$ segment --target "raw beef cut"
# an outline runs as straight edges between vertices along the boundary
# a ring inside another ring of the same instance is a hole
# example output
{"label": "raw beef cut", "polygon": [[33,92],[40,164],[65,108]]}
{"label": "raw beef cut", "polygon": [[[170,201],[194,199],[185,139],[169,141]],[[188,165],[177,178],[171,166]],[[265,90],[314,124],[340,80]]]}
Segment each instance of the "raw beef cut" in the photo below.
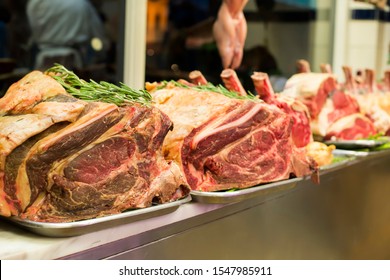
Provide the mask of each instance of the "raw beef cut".
{"label": "raw beef cut", "polygon": [[229,97],[221,93],[221,87],[215,87],[215,91],[196,86],[191,87],[170,84],[163,88],[155,88],[152,95],[156,107],[168,115],[174,124],[173,130],[167,134],[163,146],[163,150],[168,159],[172,159],[179,163],[190,186],[193,190],[208,191],[216,191],[237,188],[245,188],[264,183],[314,174],[317,170],[317,164],[306,155],[305,149],[296,147],[291,136],[293,122],[291,116],[287,114],[275,106],[267,104],[256,98],[244,98],[239,92],[235,93],[236,98],[230,97],[235,94],[229,91]]}
{"label": "raw beef cut", "polygon": [[310,122],[311,132],[317,137],[324,139],[343,139],[354,140],[369,136],[376,133],[374,126],[371,119],[365,116],[355,95],[341,87],[332,73],[331,67],[327,64],[321,65],[322,73],[316,73],[310,72],[310,67],[307,61],[301,60],[297,62],[300,73],[294,75],[287,81],[285,90],[281,94],[288,96],[294,96],[308,106],[311,116]]}
{"label": "raw beef cut", "polygon": [[[84,102],[70,96],[65,91],[58,91],[58,95],[45,92],[45,88],[35,78],[38,73],[34,72],[21,80],[25,97],[17,95],[18,102],[12,102],[12,95],[21,92],[12,90],[21,87],[16,84],[6,93],[6,99],[17,106],[6,106],[0,101],[4,114],[0,119],[0,144],[1,163],[0,168],[0,209],[3,216],[17,215],[34,221],[53,222],[68,222],[119,213],[129,209],[149,207],[154,203],[164,203],[176,200],[188,195],[190,189],[185,181],[177,164],[164,159],[161,148],[165,136],[172,127],[172,121],[156,107],[136,104],[119,107],[115,105],[101,102]],[[50,81],[48,85],[58,83],[49,76],[41,74],[42,79]],[[30,90],[36,97],[31,101],[28,94]],[[27,87],[30,76],[34,83]],[[35,81],[39,86],[38,90],[34,85]]]}
{"label": "raw beef cut", "polygon": [[37,103],[48,98],[61,94],[66,94],[65,89],[53,79],[39,71],[33,71],[27,75],[18,82],[11,85],[4,96],[0,100],[0,116],[7,114],[11,114],[28,113],[31,108]]}
{"label": "raw beef cut", "polygon": [[221,74],[221,78],[226,88],[230,90],[238,93],[238,95],[244,96],[248,95],[247,94],[238,77],[236,73],[233,69],[224,69]]}
{"label": "raw beef cut", "polygon": [[[206,85],[208,82],[204,76],[200,71],[196,70],[189,72],[189,78],[194,85]],[[181,81],[184,82],[186,81]]]}
{"label": "raw beef cut", "polygon": [[293,121],[292,130],[292,136],[294,143],[297,147],[304,147],[313,141],[312,133],[310,126],[310,116],[307,107],[301,102],[296,98],[291,97],[278,94],[275,94],[272,87],[269,79],[268,74],[260,72],[256,72],[251,76],[256,90],[261,99],[265,101],[266,103],[275,105],[282,110],[291,117]]}
{"label": "raw beef cut", "polygon": [[[359,80],[353,75],[351,67],[346,66],[342,67],[345,75],[345,82],[342,86],[344,91],[349,93],[355,97],[361,109],[361,113],[368,117],[374,124],[376,131],[390,136],[390,92],[387,88],[386,82],[380,84],[380,85],[377,84],[374,70],[370,69],[366,69],[364,72],[364,78]],[[386,72],[384,80],[386,81]]]}
{"label": "raw beef cut", "polygon": [[376,130],[372,122],[367,117],[359,113],[355,113],[357,114],[352,114],[339,119],[329,125],[326,136],[323,138],[326,140],[331,140],[329,139],[335,140],[339,139],[348,140],[356,140],[366,138],[376,134]]}
{"label": "raw beef cut", "polygon": [[330,64],[326,63],[322,63],[320,66],[321,72],[324,73],[332,74],[333,72]]}
{"label": "raw beef cut", "polygon": [[308,73],[312,72],[311,69],[310,65],[308,61],[304,59],[298,59],[296,63],[296,73]]}
{"label": "raw beef cut", "polygon": [[[311,128],[314,135],[320,136],[324,138],[329,138],[329,130],[332,130],[331,127],[334,123],[345,117],[352,115],[356,116],[361,115],[360,120],[367,122],[367,127],[372,127],[371,120],[363,116],[365,115],[361,113],[360,107],[355,97],[348,92],[337,89],[330,95],[328,97],[325,104],[319,114],[317,119],[311,121]],[[370,135],[373,131],[371,129],[363,134]],[[353,138],[357,139],[362,135],[359,133]],[[348,123],[353,126],[354,122],[340,122],[343,123]],[[352,126],[347,128],[351,131],[353,131]],[[351,132],[347,134],[351,136]],[[336,134],[331,136],[336,137]],[[359,130],[362,128],[360,126]]]}
{"label": "raw beef cut", "polygon": [[299,73],[295,74],[288,79],[285,85],[285,89],[283,90],[283,94],[291,97],[296,98],[304,103],[308,108],[312,119],[316,119],[322,108],[325,104],[327,98],[330,93],[334,91],[337,87],[336,80],[332,74],[324,73],[320,73],[307,72],[303,73]]}

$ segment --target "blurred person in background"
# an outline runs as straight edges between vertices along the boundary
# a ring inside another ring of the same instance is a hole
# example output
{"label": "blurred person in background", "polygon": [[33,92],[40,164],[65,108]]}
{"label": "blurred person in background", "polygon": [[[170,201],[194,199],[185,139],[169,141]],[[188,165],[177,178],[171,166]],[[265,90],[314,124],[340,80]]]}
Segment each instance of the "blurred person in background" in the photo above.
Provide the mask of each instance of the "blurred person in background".
{"label": "blurred person in background", "polygon": [[31,64],[31,59],[29,45],[30,30],[25,9],[27,0],[0,0],[0,77],[0,97],[2,97],[10,85],[20,79],[23,75],[29,71]]}
{"label": "blurred person in background", "polygon": [[247,25],[243,10],[248,0],[224,0],[219,9],[217,17],[213,25],[213,33],[219,53],[221,57],[223,68],[230,68],[235,69],[239,67],[242,60],[244,47],[247,34]]}
{"label": "blurred person in background", "polygon": [[188,72],[194,70],[198,70],[202,72],[210,82],[215,82],[219,81],[219,75],[224,68],[238,68],[242,60],[243,52],[247,31],[247,24],[243,12],[243,10],[248,0],[171,0],[169,3],[169,25],[167,29],[163,43],[163,59],[161,68],[174,70],[173,72],[186,77]]}
{"label": "blurred person in background", "polygon": [[109,44],[105,32],[105,27],[94,6],[87,0],[28,0],[27,7],[27,14],[32,34],[31,38],[33,43],[36,48],[35,69],[44,70],[56,63],[60,63],[71,69],[76,69],[85,67],[105,59],[105,53]]}
{"label": "blurred person in background", "polygon": [[0,58],[4,58],[8,56],[7,39],[7,32],[6,28],[8,23],[10,19],[10,14],[4,2],[4,0],[0,0]]}
{"label": "blurred person in background", "polygon": [[2,41],[4,56],[15,61],[15,66],[18,68],[29,68],[31,64],[31,58],[29,48],[29,40],[31,32],[28,21],[26,11],[27,0],[2,0],[1,6],[2,12],[2,19],[5,28],[3,36],[5,41]]}

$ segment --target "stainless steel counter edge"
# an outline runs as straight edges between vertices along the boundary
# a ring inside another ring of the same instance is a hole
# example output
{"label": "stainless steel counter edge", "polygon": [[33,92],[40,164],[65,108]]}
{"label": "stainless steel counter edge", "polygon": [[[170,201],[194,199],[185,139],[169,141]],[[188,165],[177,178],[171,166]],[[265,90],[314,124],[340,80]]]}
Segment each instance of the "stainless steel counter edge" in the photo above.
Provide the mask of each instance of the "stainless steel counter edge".
{"label": "stainless steel counter edge", "polygon": [[[100,259],[109,258],[125,251],[131,251],[132,249],[145,247],[161,240],[168,239],[179,234],[189,232],[198,227],[203,227],[222,219],[239,215],[249,209],[261,207],[265,203],[270,204],[293,197],[296,192],[304,193],[308,191],[307,186],[313,186],[307,178],[297,183],[296,187],[287,192],[255,197],[247,200],[229,204],[208,204],[193,202],[181,205],[178,209],[168,214],[110,228],[75,237],[57,238],[43,237],[19,228],[12,224],[0,221],[0,259]],[[358,169],[371,165],[375,162],[388,160],[389,151],[388,151],[354,159],[350,164],[342,168],[328,169],[320,175],[325,177],[324,184],[336,173],[339,178],[344,169],[354,168],[354,165],[359,165]],[[313,187],[322,187],[321,184]]]}

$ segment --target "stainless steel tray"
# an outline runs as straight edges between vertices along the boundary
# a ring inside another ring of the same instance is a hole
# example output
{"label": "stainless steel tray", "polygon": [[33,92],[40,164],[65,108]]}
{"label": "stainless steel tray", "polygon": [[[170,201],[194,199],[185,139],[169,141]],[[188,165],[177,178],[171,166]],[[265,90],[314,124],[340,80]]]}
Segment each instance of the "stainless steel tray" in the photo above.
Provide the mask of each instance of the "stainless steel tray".
{"label": "stainless steel tray", "polygon": [[191,191],[191,194],[193,201],[204,203],[221,204],[233,203],[259,196],[264,196],[276,194],[281,194],[294,188],[298,182],[303,180],[303,178],[293,178],[295,179],[290,179],[256,186],[244,189],[237,190],[233,191],[210,192],[196,191]]}
{"label": "stainless steel tray", "polygon": [[332,152],[337,161],[330,164],[326,165],[320,167],[320,174],[324,174],[325,173],[343,168],[354,163],[359,157],[363,157],[368,155],[369,152],[363,152],[347,150],[340,150],[336,149],[332,151]]}
{"label": "stainless steel tray", "polygon": [[38,222],[22,219],[18,217],[5,218],[5,220],[15,224],[20,227],[43,236],[54,237],[64,237],[75,236],[84,234],[119,225],[126,224],[170,213],[176,210],[180,205],[188,202],[192,199],[190,195],[180,200],[168,203],[156,205],[147,208],[130,210],[122,213],[92,219],[66,223],[52,223]]}
{"label": "stainless steel tray", "polygon": [[384,156],[388,156],[389,153],[390,155],[390,149],[376,150],[363,151],[345,150],[340,149],[336,149],[332,152],[336,155],[338,155],[343,156],[341,155],[349,156],[353,156],[357,158],[372,158]]}
{"label": "stainless steel tray", "polygon": [[337,148],[342,149],[359,149],[374,148],[382,145],[390,141],[386,138],[384,139],[372,140],[368,139],[354,140],[341,140],[329,141],[325,141],[325,144],[330,145],[335,145]]}
{"label": "stainless steel tray", "polygon": [[365,157],[371,154],[370,153],[369,151],[356,151],[350,150],[336,149],[334,150],[333,151],[333,155],[337,156],[341,156],[358,157]]}

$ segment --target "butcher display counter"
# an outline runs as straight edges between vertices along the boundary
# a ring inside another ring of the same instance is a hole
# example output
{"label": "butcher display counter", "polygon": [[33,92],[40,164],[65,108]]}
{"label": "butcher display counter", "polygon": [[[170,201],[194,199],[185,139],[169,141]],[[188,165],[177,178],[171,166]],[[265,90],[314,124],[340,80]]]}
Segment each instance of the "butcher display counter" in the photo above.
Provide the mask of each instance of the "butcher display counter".
{"label": "butcher display counter", "polygon": [[358,152],[345,164],[338,165],[320,170],[320,185],[314,184],[310,178],[296,179],[288,188],[272,190],[245,197],[245,199],[227,201],[196,197],[163,214],[108,227],[74,236],[52,237],[33,232],[7,220],[0,220],[0,259],[244,259],[390,259],[390,150],[378,152]]}

